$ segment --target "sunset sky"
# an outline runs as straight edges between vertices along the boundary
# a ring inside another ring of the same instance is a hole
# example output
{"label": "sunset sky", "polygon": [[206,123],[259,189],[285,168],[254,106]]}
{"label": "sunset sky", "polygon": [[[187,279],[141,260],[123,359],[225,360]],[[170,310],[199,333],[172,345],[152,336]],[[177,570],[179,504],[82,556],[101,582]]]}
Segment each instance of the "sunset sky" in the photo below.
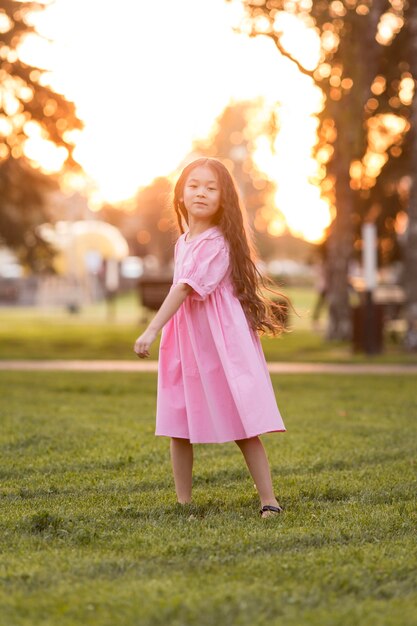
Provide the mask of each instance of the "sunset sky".
{"label": "sunset sky", "polygon": [[[76,103],[77,111],[86,126],[77,138],[76,157],[91,180],[89,187],[92,206],[98,207],[101,201],[120,202],[134,195],[138,188],[149,183],[156,177],[175,174],[191,149],[193,140],[207,137],[216,118],[230,102],[263,97],[265,107],[269,108],[279,101],[282,127],[272,155],[268,138],[260,136],[256,146],[255,159],[259,169],[277,184],[276,201],[293,233],[312,240],[319,238],[329,219],[329,207],[320,197],[319,190],[307,181],[318,167],[309,154],[315,139],[316,121],[312,114],[320,109],[321,93],[307,77],[301,75],[292,63],[280,57],[271,40],[265,37],[250,38],[232,31],[242,16],[241,2],[228,4],[223,0],[161,0],[155,3],[138,0],[56,0],[46,10],[33,18],[38,31],[52,41],[40,41],[30,37],[23,47],[23,57],[27,62],[50,69],[50,85]],[[300,32],[289,19],[286,28],[290,38],[302,43],[303,62],[313,67],[317,60],[318,48],[314,32]],[[46,166],[56,167],[61,157],[52,151],[39,151],[39,141],[34,137],[30,148]],[[276,227],[271,224],[271,232],[280,233],[280,223],[278,213]]]}

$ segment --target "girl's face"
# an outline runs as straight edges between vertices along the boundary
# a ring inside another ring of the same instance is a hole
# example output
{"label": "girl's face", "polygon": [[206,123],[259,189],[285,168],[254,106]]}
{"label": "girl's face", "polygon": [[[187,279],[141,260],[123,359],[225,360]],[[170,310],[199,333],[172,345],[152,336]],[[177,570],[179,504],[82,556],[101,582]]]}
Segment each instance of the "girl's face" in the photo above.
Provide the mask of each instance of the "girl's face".
{"label": "girl's face", "polygon": [[220,205],[220,187],[217,175],[208,165],[202,165],[194,168],[189,174],[185,182],[183,192],[183,201],[189,217],[189,221],[200,222],[205,222],[208,224],[212,224],[212,219],[218,210]]}

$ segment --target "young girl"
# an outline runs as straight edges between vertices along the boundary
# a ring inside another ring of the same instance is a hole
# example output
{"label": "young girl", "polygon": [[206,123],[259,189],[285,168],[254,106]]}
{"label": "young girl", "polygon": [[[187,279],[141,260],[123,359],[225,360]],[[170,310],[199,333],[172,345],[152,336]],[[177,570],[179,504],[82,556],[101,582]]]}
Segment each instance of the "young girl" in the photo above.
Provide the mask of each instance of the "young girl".
{"label": "young girl", "polygon": [[[255,257],[234,183],[226,167],[216,159],[201,158],[188,165],[183,171],[175,187],[174,205],[181,234],[175,245],[175,264],[173,284],[167,297],[146,330],[135,342],[134,349],[139,358],[149,357],[149,349],[162,327],[159,357],[156,434],[171,437],[171,458],[178,503],[190,503],[192,490],[193,444],[235,441],[242,452],[259,494],[263,518],[283,511],[274,494],[268,459],[258,435],[268,432],[286,431],[276,403],[274,392],[257,331],[279,334],[282,329],[277,319],[278,305],[265,299],[261,292],[264,280],[254,264]],[[189,228],[184,234],[183,219]]]}

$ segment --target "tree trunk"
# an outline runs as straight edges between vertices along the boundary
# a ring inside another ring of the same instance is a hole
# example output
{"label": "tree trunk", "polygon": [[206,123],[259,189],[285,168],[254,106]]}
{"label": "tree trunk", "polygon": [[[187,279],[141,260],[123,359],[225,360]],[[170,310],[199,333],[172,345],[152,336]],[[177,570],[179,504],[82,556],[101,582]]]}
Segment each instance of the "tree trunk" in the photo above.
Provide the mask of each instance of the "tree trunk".
{"label": "tree trunk", "polygon": [[[363,126],[365,105],[371,94],[371,86],[377,73],[383,50],[376,40],[377,29],[380,18],[387,6],[387,0],[373,0],[367,20],[359,19],[356,23],[355,37],[352,47],[347,49],[346,70],[348,75],[352,76],[357,84],[355,92],[345,96],[343,104],[338,106],[333,115],[336,125],[338,134],[335,145],[334,165],[335,183],[335,196],[337,213],[328,242],[328,264],[327,271],[329,318],[326,336],[327,340],[350,340],[352,336],[351,310],[349,300],[349,263],[352,256],[354,236],[352,219],[355,197],[350,185],[350,166],[352,161],[360,157],[364,148]],[[366,63],[361,62],[366,58]]]}
{"label": "tree trunk", "polygon": [[351,316],[348,287],[348,269],[351,256],[353,239],[351,218],[353,209],[353,196],[350,186],[349,161],[340,157],[337,161],[335,189],[337,212],[328,241],[327,273],[329,317],[326,338],[330,340],[350,340],[352,331],[351,324]]}
{"label": "tree trunk", "polygon": [[409,350],[417,351],[417,83],[416,79],[417,75],[417,7],[416,3],[410,3],[407,26],[409,34],[409,57],[410,69],[415,81],[415,88],[414,97],[411,109],[411,164],[410,169],[412,180],[408,211],[408,224],[405,248],[404,279],[406,298],[406,310],[407,330],[405,340],[405,347]]}

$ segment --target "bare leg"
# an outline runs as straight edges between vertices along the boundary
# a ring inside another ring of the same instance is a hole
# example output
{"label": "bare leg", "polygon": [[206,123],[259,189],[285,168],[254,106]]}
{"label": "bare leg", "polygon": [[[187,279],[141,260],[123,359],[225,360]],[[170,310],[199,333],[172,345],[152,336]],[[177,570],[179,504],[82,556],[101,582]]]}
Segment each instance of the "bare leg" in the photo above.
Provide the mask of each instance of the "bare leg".
{"label": "bare leg", "polygon": [[170,451],[171,449],[171,459],[174,477],[177,499],[180,504],[191,503],[192,483],[193,453],[193,448],[188,439],[176,438],[171,438]]}
{"label": "bare leg", "polygon": [[[274,494],[271,475],[270,468],[266,453],[262,443],[258,437],[254,437],[249,439],[237,440],[236,442],[243,454],[248,468],[256,486],[261,502],[261,506],[269,505],[280,506]],[[275,513],[265,512],[263,518]]]}

